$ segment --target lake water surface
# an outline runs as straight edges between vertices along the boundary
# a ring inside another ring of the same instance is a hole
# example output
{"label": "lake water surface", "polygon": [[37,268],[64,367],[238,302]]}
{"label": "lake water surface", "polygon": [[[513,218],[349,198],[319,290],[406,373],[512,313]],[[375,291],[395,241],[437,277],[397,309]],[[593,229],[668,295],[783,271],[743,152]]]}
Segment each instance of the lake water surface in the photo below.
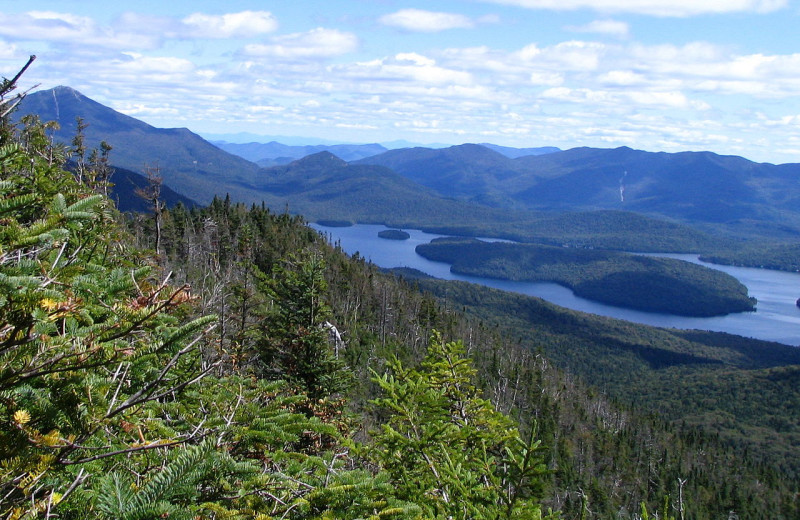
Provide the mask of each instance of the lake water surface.
{"label": "lake water surface", "polygon": [[800,274],[761,269],[725,266],[700,262],[696,255],[672,254],[661,255],[693,262],[726,272],[741,281],[748,289],[749,295],[758,299],[756,311],[709,318],[697,318],[639,311],[607,305],[575,296],[571,290],[554,283],[513,282],[451,273],[449,264],[427,260],[414,252],[416,245],[444,236],[406,229],[411,236],[409,240],[401,241],[378,238],[378,232],[387,228],[381,225],[357,225],[349,227],[325,227],[313,223],[313,228],[324,233],[333,242],[339,242],[343,250],[352,255],[357,252],[366,259],[381,267],[410,267],[442,279],[473,282],[503,290],[539,297],[558,305],[576,310],[654,326],[719,331],[796,346],[800,345],[800,310],[795,303],[800,295]]}

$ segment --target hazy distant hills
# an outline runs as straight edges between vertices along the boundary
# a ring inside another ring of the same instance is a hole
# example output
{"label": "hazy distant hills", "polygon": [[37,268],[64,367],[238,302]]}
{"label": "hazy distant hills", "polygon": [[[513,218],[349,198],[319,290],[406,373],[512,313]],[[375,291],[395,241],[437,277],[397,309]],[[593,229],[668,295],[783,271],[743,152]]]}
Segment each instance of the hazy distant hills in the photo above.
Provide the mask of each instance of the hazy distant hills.
{"label": "hazy distant hills", "polygon": [[[240,143],[212,140],[211,143],[230,153],[234,154],[265,167],[287,164],[294,160],[325,151],[329,152],[346,161],[355,161],[387,152],[388,148],[379,143],[363,144],[339,144],[289,145],[274,141],[265,143],[259,142]],[[529,155],[539,155],[561,151],[557,147],[517,148],[495,145],[486,142],[480,145],[512,158],[516,158]]]}
{"label": "hazy distant hills", "polygon": [[347,161],[352,161],[386,152],[387,148],[379,144],[349,144],[327,145],[288,145],[273,141],[266,143],[253,142],[249,143],[231,143],[223,141],[212,141],[213,144],[230,153],[234,154],[265,167],[286,164],[298,159],[321,152],[329,152],[341,159]]}

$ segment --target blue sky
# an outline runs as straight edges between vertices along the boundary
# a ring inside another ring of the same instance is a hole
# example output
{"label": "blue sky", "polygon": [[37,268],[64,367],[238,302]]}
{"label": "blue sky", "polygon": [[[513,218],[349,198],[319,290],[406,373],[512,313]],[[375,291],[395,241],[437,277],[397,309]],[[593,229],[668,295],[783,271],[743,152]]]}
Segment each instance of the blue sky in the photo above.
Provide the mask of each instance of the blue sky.
{"label": "blue sky", "polygon": [[160,127],[186,127],[203,135],[246,133],[308,137],[343,142],[384,142],[402,139],[419,143],[490,142],[509,146],[608,147],[626,146],[652,151],[709,150],[766,162],[800,162],[800,6],[795,0],[483,0],[373,1],[142,0],[135,2],[33,0],[0,6],[0,74],[10,78],[32,53],[39,56],[20,87],[67,85],[106,105]]}

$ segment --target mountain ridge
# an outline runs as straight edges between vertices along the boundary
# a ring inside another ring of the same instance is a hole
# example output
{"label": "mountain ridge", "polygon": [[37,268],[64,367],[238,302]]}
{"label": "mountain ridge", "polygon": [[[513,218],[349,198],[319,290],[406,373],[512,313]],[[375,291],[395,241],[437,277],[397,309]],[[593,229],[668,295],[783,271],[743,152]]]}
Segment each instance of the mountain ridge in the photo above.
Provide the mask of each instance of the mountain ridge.
{"label": "mountain ridge", "polygon": [[423,149],[394,150],[356,162],[360,164],[377,164],[389,167],[401,174],[434,189],[443,196],[474,201],[490,196],[504,206],[519,209],[549,211],[625,210],[684,221],[735,226],[742,222],[758,221],[791,226],[800,234],[800,214],[797,210],[800,191],[795,179],[800,178],[800,164],[755,163],[739,156],[724,156],[709,152],[650,152],[624,147],[605,149],[582,147],[539,155],[529,155],[513,159],[490,154],[488,147],[479,153],[473,144],[465,154],[463,146],[439,150]]}
{"label": "mountain ridge", "polygon": [[18,110],[19,114],[34,113],[44,121],[56,121],[61,127],[54,132],[54,139],[69,144],[78,131],[77,118],[81,118],[86,127],[83,131],[86,148],[98,148],[103,140],[112,146],[111,161],[115,166],[143,174],[148,169],[158,169],[164,180],[164,184],[184,195],[201,203],[209,203],[222,184],[222,190],[239,199],[255,200],[242,188],[242,183],[253,182],[260,168],[256,164],[221,150],[186,128],[161,129],[116,111],[89,98],[69,87],[61,86],[48,90],[35,92],[26,96]]}

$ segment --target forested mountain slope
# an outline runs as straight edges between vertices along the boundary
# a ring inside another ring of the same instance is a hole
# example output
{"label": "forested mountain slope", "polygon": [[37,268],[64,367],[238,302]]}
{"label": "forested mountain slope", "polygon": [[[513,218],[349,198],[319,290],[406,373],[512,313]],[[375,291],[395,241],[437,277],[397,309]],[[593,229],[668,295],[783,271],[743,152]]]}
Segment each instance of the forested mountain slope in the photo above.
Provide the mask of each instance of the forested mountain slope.
{"label": "forested mountain slope", "polygon": [[250,192],[239,184],[252,182],[260,169],[256,164],[221,150],[185,128],[167,129],[157,128],[98,103],[69,87],[62,86],[47,90],[35,92],[27,96],[17,111],[18,116],[35,114],[43,121],[55,121],[60,127],[54,134],[55,140],[69,144],[78,133],[77,122],[79,117],[86,126],[82,131],[87,149],[99,148],[102,140],[112,147],[112,165],[143,174],[148,170],[158,169],[166,185],[189,198],[207,204],[217,192],[227,192],[243,200],[255,200]]}
{"label": "forested mountain slope", "polygon": [[499,206],[545,210],[581,210],[614,209],[666,216],[690,222],[725,224],[732,227],[751,226],[753,221],[790,225],[800,230],[800,216],[797,211],[800,192],[796,180],[800,174],[800,164],[771,165],[755,163],[740,157],[722,156],[709,152],[653,153],[624,147],[613,149],[580,148],[510,159],[479,145],[462,145],[440,150],[422,149],[394,150],[356,162],[363,164],[384,165],[447,196],[479,201]]}

